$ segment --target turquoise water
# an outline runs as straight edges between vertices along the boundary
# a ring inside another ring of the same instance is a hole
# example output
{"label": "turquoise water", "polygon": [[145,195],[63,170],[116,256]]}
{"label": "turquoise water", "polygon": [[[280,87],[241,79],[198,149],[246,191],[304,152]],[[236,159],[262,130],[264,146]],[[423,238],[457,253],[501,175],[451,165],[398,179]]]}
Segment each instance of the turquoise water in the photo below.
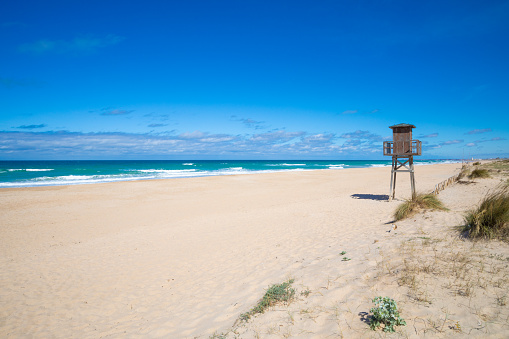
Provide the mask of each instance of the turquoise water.
{"label": "turquoise water", "polygon": [[[122,181],[193,177],[276,172],[285,171],[301,171],[325,169],[330,170],[339,170],[349,168],[358,168],[390,166],[392,160],[338,160],[330,161],[326,160],[312,161],[229,161],[223,160],[205,161],[147,161],[142,161],[0,161],[0,187],[27,187],[57,185],[67,185]],[[450,162],[457,162],[453,160],[416,160],[415,164],[426,164]]]}

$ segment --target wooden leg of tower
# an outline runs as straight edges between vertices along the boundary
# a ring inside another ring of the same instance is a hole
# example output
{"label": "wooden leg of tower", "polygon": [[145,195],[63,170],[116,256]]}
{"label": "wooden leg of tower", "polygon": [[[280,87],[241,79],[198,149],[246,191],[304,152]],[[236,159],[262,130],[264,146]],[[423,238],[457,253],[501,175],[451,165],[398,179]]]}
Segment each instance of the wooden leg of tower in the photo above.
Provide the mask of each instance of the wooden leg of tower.
{"label": "wooden leg of tower", "polygon": [[394,199],[395,195],[396,179],[396,177],[397,173],[395,169],[394,174],[393,186],[392,193],[392,199]]}
{"label": "wooden leg of tower", "polygon": [[412,197],[412,199],[415,199],[416,195],[415,182],[414,170],[413,161],[413,157],[411,157],[410,160],[410,173]]}
{"label": "wooden leg of tower", "polygon": [[394,158],[393,156],[391,171],[391,176],[390,189],[389,200],[390,202],[393,198],[393,188],[394,190],[393,183],[395,173],[394,170],[395,163]]}

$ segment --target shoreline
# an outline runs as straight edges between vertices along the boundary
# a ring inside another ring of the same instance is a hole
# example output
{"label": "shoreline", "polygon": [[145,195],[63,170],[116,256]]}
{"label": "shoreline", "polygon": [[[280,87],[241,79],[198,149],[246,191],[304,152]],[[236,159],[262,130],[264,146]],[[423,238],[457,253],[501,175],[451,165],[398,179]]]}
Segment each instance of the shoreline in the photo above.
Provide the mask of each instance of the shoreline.
{"label": "shoreline", "polygon": [[[315,161],[237,161],[225,162],[221,161],[202,162],[186,163],[180,161],[164,162],[151,161],[141,162],[118,162],[118,167],[110,167],[111,161],[91,161],[92,166],[82,168],[82,161],[70,162],[56,162],[67,165],[62,167],[48,165],[44,168],[22,168],[30,162],[20,161],[18,168],[1,168],[0,173],[4,180],[0,184],[0,188],[39,187],[50,186],[62,186],[103,183],[133,181],[217,176],[255,174],[317,170],[327,169],[332,170],[383,167],[390,166],[390,160],[341,160],[331,161],[327,160]],[[422,160],[418,159],[415,166],[439,164],[459,163],[459,160]],[[12,173],[17,181],[5,181],[9,180],[8,173]],[[106,164],[106,167],[102,167],[97,164]],[[137,164],[133,168],[132,163]],[[74,164],[71,168],[68,164]]]}
{"label": "shoreline", "polygon": [[[84,337],[113,336],[203,338],[231,329],[239,315],[253,307],[269,285],[293,277],[299,290],[307,288],[313,292],[311,300],[326,307],[334,300],[350,300],[344,296],[367,291],[363,288],[356,292],[356,285],[376,264],[377,255],[370,259],[367,253],[376,253],[375,240],[387,240],[389,245],[397,241],[387,229],[393,210],[410,192],[409,177],[399,176],[395,200],[390,202],[378,200],[389,192],[390,170],[386,168],[364,168],[355,170],[289,172],[248,175],[152,180],[64,186],[0,189],[2,220],[0,252],[1,273],[0,335],[5,336],[31,335],[35,336]],[[441,164],[430,166],[416,166],[417,191],[431,191],[435,184],[449,177],[459,170],[460,164]],[[276,311],[256,319],[245,328],[249,330],[286,312]],[[326,316],[320,331],[336,333]],[[338,254],[344,250],[351,259],[346,265]],[[456,221],[458,217],[445,212],[446,217]],[[312,319],[303,327],[313,329]],[[363,322],[357,322],[355,329],[363,328]],[[336,279],[338,274],[347,280]],[[320,299],[328,292],[328,299]]]}
{"label": "shoreline", "polygon": [[[389,168],[388,174],[389,178],[387,184],[389,186],[390,176],[390,165],[385,165],[383,166],[362,167],[354,168],[330,169],[319,169],[287,170],[260,172],[248,173],[238,173],[215,175],[209,175],[186,177],[157,178],[143,179],[135,179],[112,181],[88,183],[64,184],[40,185],[36,186],[6,187],[0,187],[0,194],[3,192],[13,192],[27,190],[43,190],[53,189],[57,190],[72,187],[80,187],[82,186],[89,187],[105,185],[125,184],[151,182],[163,184],[165,182],[187,180],[201,180],[211,178],[233,177],[275,175],[285,175],[293,173],[332,172],[365,170],[372,169],[385,169]],[[461,164],[461,162],[455,163],[423,164],[414,164],[416,170],[417,169],[422,166],[453,165]],[[405,183],[406,175],[401,173],[398,177],[398,182],[401,178]]]}

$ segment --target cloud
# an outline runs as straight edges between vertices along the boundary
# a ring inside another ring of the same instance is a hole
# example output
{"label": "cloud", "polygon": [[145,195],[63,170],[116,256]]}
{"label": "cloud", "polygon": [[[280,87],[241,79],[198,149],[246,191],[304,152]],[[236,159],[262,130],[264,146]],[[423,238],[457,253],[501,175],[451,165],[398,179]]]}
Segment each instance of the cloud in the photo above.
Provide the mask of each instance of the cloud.
{"label": "cloud", "polygon": [[0,25],[3,27],[25,27],[29,26],[25,23],[16,21],[12,21],[8,22],[4,22]]}
{"label": "cloud", "polygon": [[46,124],[41,124],[37,125],[22,125],[17,127],[13,127],[13,128],[20,129],[36,129],[43,128],[47,126]]}
{"label": "cloud", "polygon": [[0,77],[0,86],[5,88],[9,88],[9,89],[17,87],[40,87],[44,84],[43,83],[38,81],[25,79],[4,78]]}
{"label": "cloud", "polygon": [[382,143],[384,139],[382,136],[375,134],[371,133],[368,131],[357,130],[357,131],[342,134],[339,138],[346,139],[346,140],[338,149],[339,151],[347,153],[371,154],[375,154],[382,151]]}
{"label": "cloud", "polygon": [[185,132],[178,135],[178,138],[183,139],[198,139],[202,138],[207,135],[207,134],[200,131],[196,131],[192,132]]}
{"label": "cloud", "polygon": [[249,140],[252,142],[257,143],[271,144],[280,143],[285,143],[290,141],[305,134],[305,132],[288,132],[279,130],[277,131],[267,132],[253,135]]}
{"label": "cloud", "polygon": [[208,156],[213,155],[219,157],[270,157],[279,158],[289,156],[297,158],[303,156],[330,156],[349,151],[348,148],[343,148],[335,143],[336,135],[328,133],[309,134],[301,131],[291,132],[279,130],[263,133],[248,135],[214,134],[200,131],[186,132],[178,134],[171,133],[165,134],[105,133],[87,133],[63,131],[50,131],[46,132],[24,131],[17,132],[7,131],[0,131],[0,147],[4,158],[8,156],[28,159],[33,158],[59,158],[80,157],[84,159],[97,158],[148,157]]}
{"label": "cloud", "polygon": [[164,114],[149,113],[144,115],[144,117],[147,117],[152,119],[150,120],[164,121],[168,121],[169,119],[169,114]]}
{"label": "cloud", "polygon": [[372,109],[374,110],[364,111],[364,109],[361,113],[359,110],[346,110],[341,113],[342,114],[347,114],[345,115],[351,114],[355,114],[359,113],[364,114],[374,114],[380,112],[380,109]]}
{"label": "cloud", "polygon": [[263,121],[258,121],[248,118],[240,118],[235,115],[233,115],[229,118],[234,121],[239,121],[249,128],[259,129],[263,129],[266,128],[264,124],[266,123]]}
{"label": "cloud", "polygon": [[124,110],[114,109],[106,108],[108,109],[103,109],[101,115],[108,116],[113,116],[126,115],[131,113],[135,111],[133,110]]}
{"label": "cloud", "polygon": [[350,139],[359,139],[359,140],[363,139],[372,141],[379,142],[383,141],[383,138],[379,135],[373,134],[368,131],[356,130],[358,131],[347,133],[345,133],[340,136],[341,138]]}
{"label": "cloud", "polygon": [[148,127],[156,128],[159,127],[163,127],[168,126],[168,124],[154,123],[153,124],[149,124]]}
{"label": "cloud", "polygon": [[437,144],[431,145],[427,145],[423,146],[423,149],[436,149],[451,145],[463,143],[465,141],[463,140],[448,140]]}
{"label": "cloud", "polygon": [[43,39],[35,42],[23,44],[19,46],[19,51],[26,53],[40,54],[51,53],[61,54],[72,53],[81,53],[85,52],[88,53],[97,51],[99,49],[109,46],[115,45],[123,41],[125,38],[113,34],[109,34],[104,37],[77,37],[71,40],[55,40]]}
{"label": "cloud", "polygon": [[499,137],[495,137],[487,140],[486,139],[482,140],[477,140],[473,142],[467,144],[466,146],[471,147],[476,146],[481,143],[487,142],[502,141],[507,140],[504,138]]}
{"label": "cloud", "polygon": [[354,114],[358,113],[358,110],[346,110],[341,113],[343,114]]}
{"label": "cloud", "polygon": [[458,144],[463,142],[463,140],[450,140],[446,141],[439,144],[443,146],[447,145]]}
{"label": "cloud", "polygon": [[423,135],[419,136],[419,138],[434,138],[438,136],[440,134],[436,133],[431,133],[433,134]]}
{"label": "cloud", "polygon": [[464,134],[466,134],[470,135],[475,134],[479,134],[483,133],[492,132],[492,129],[491,128],[487,128],[485,129],[475,129]]}

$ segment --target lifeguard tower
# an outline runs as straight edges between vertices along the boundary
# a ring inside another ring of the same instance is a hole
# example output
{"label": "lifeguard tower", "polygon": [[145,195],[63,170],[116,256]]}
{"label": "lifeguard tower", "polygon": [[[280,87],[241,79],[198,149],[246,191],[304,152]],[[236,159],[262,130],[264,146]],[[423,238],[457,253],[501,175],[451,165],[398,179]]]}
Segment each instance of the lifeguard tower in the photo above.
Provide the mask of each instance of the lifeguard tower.
{"label": "lifeguard tower", "polygon": [[415,196],[415,180],[414,173],[413,156],[420,156],[422,151],[422,143],[418,140],[412,140],[412,130],[416,126],[409,124],[400,124],[388,127],[393,130],[393,141],[384,141],[383,148],[384,156],[392,156],[392,162],[391,179],[389,201],[395,198],[396,176],[398,172],[409,172],[410,176],[411,190],[413,199]]}

